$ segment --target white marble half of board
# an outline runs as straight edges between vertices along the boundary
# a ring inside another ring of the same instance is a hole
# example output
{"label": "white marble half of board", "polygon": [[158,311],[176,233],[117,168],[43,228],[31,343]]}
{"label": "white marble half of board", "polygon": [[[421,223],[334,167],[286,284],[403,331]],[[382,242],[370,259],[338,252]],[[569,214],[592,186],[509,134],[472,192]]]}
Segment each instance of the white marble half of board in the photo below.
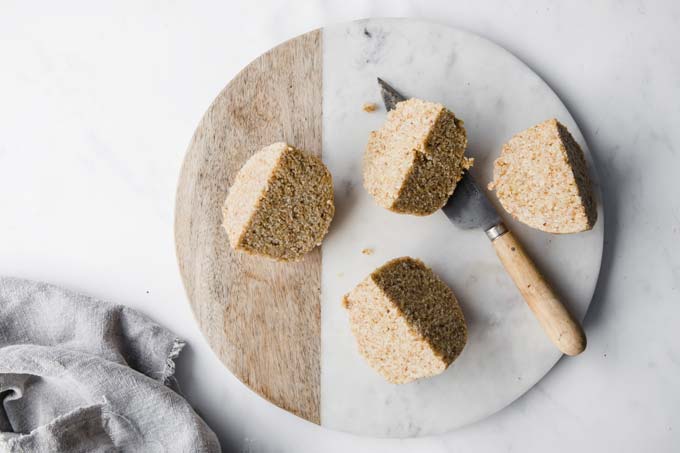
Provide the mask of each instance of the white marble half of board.
{"label": "white marble half of board", "polygon": [[[326,27],[323,32],[323,158],[335,178],[336,215],[322,249],[321,425],[344,431],[382,437],[421,436],[449,431],[490,415],[508,405],[538,382],[562,356],[545,335],[501,265],[482,231],[461,231],[451,224],[441,211],[425,218],[394,214],[377,206],[361,185],[361,161],[368,133],[381,125],[385,115],[375,78],[379,75],[406,95],[442,102],[465,121],[469,142],[467,154],[476,158],[473,173],[484,187],[492,178],[492,164],[502,146],[513,134],[554,116],[567,126],[586,153],[598,205],[598,220],[593,230],[575,235],[557,236],[534,231],[502,215],[579,319],[584,317],[596,286],[601,261],[604,221],[597,176],[584,139],[570,113],[546,83],[528,67],[501,47],[475,35],[435,24],[410,20],[374,19]],[[421,258],[452,287],[463,308],[469,327],[469,341],[461,356],[442,375],[404,385],[389,385],[359,355],[340,299],[377,266],[394,257],[405,255]],[[361,111],[364,102],[376,102],[382,107],[372,114]],[[375,249],[372,255],[361,254],[364,248]]]}

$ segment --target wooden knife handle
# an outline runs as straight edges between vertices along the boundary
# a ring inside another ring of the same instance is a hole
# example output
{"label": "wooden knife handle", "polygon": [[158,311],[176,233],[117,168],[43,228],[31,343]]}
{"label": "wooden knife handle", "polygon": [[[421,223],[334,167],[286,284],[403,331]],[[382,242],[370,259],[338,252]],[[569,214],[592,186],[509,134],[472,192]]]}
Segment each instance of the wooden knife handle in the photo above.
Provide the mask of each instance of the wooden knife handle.
{"label": "wooden knife handle", "polygon": [[586,339],[585,334],[578,321],[573,318],[562,303],[528,256],[511,231],[507,232],[495,238],[492,243],[499,258],[527,303],[541,324],[546,333],[559,350],[568,355],[572,356],[580,354],[586,347]]}

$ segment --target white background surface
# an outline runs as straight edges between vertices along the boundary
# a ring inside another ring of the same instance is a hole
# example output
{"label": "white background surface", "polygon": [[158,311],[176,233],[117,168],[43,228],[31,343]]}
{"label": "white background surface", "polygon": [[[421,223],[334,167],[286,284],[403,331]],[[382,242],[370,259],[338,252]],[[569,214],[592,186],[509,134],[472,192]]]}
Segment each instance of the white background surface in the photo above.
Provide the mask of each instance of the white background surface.
{"label": "white background surface", "polygon": [[[547,451],[677,451],[680,447],[680,301],[680,104],[680,4],[671,1],[525,2],[411,2],[395,0],[373,3],[344,1],[330,2],[118,2],[107,6],[93,2],[0,2],[0,274],[45,280],[139,309],[177,332],[190,343],[178,365],[180,382],[189,399],[218,434],[226,451],[258,452]],[[172,226],[175,183],[185,148],[200,117],[219,90],[249,61],[280,41],[325,24],[369,16],[411,16],[439,21],[481,34],[512,51],[544,78],[565,102],[581,128],[597,162],[604,193],[607,225],[604,261],[598,289],[585,323],[590,345],[579,359],[562,360],[540,384],[510,407],[484,421],[446,435],[414,440],[373,440],[325,430],[298,419],[269,404],[245,388],[219,364],[203,340],[191,316],[175,263]]]}

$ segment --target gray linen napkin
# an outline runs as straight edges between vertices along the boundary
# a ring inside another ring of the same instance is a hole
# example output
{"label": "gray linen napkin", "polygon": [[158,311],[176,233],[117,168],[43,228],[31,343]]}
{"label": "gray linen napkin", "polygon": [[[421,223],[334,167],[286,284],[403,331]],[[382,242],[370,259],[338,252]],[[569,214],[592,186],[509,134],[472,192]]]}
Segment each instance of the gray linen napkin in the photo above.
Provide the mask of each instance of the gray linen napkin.
{"label": "gray linen napkin", "polygon": [[185,345],[169,331],[137,312],[123,306],[110,304],[47,284],[11,278],[0,278],[0,452],[214,452],[221,450],[216,436],[174,389],[174,360]]}

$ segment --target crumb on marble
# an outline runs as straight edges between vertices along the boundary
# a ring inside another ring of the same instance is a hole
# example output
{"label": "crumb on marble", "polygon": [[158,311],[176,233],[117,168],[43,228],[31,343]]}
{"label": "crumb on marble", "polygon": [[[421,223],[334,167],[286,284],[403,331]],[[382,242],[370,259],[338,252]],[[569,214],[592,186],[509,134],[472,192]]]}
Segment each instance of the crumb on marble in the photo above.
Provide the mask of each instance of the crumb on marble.
{"label": "crumb on marble", "polygon": [[364,248],[361,252],[362,254],[367,255],[372,255],[374,253],[374,249],[372,248]]}
{"label": "crumb on marble", "polygon": [[368,112],[372,112],[376,111],[378,107],[376,103],[370,102],[365,102],[362,107],[363,111]]}

